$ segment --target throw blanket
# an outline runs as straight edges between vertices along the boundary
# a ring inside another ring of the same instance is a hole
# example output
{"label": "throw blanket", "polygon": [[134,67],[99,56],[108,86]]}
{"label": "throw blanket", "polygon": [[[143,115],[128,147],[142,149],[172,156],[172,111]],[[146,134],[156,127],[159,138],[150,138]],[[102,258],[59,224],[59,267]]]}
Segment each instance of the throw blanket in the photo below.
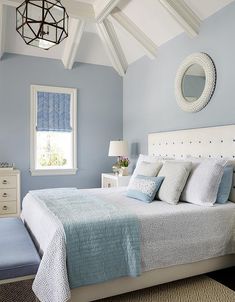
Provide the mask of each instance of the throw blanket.
{"label": "throw blanket", "polygon": [[65,235],[66,244],[67,266],[70,288],[102,282],[124,276],[139,276],[141,269],[140,239],[139,222],[137,216],[129,210],[125,209],[104,201],[94,196],[82,195],[77,189],[50,189],[30,192],[34,197],[45,205],[62,223]]}

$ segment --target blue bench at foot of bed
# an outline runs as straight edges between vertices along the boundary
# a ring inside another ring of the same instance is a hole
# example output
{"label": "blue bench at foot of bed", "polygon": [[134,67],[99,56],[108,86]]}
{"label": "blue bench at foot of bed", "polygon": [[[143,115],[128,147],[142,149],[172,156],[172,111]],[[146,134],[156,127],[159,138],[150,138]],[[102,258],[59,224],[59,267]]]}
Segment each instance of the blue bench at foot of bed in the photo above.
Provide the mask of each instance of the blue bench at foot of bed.
{"label": "blue bench at foot of bed", "polygon": [[28,232],[20,218],[1,218],[0,221],[0,284],[4,283],[33,278],[37,271],[40,263],[40,258]]}

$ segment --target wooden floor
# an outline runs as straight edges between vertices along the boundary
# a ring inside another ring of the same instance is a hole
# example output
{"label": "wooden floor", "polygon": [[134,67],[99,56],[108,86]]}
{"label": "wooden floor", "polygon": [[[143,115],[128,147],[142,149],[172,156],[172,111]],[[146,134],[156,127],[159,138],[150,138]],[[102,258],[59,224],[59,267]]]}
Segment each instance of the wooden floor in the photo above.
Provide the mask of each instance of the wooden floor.
{"label": "wooden floor", "polygon": [[213,272],[211,273],[209,273],[206,275],[212,278],[226,286],[235,291],[235,267],[231,267],[233,268],[230,268]]}

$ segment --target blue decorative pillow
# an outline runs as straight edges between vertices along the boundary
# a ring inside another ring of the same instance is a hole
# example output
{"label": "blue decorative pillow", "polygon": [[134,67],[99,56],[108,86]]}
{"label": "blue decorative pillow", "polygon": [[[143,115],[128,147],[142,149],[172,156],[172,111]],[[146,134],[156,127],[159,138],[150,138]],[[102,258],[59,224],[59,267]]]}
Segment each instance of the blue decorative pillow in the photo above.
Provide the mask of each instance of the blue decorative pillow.
{"label": "blue decorative pillow", "polygon": [[217,196],[216,203],[224,204],[225,203],[228,201],[232,185],[233,175],[233,168],[232,166],[228,166],[224,168],[224,172],[221,181],[218,191]]}
{"label": "blue decorative pillow", "polygon": [[137,175],[128,187],[127,196],[133,198],[149,203],[152,202],[163,181],[164,177],[152,177],[140,175]]}

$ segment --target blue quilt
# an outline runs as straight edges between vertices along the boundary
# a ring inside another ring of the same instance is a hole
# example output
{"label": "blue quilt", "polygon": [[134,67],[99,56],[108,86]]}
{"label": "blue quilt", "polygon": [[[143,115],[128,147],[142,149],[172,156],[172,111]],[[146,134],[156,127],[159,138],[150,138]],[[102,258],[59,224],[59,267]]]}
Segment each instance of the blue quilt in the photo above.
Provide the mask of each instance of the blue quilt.
{"label": "blue quilt", "polygon": [[67,189],[55,189],[32,191],[31,192],[36,198],[43,202],[48,209],[56,215],[61,222],[63,226],[66,238],[67,265],[69,277],[70,288],[74,288],[86,285],[102,282],[124,276],[140,276],[141,268],[140,239],[140,224],[136,215],[129,210],[110,203],[92,195],[87,195],[81,194],[78,189],[69,188]]}

